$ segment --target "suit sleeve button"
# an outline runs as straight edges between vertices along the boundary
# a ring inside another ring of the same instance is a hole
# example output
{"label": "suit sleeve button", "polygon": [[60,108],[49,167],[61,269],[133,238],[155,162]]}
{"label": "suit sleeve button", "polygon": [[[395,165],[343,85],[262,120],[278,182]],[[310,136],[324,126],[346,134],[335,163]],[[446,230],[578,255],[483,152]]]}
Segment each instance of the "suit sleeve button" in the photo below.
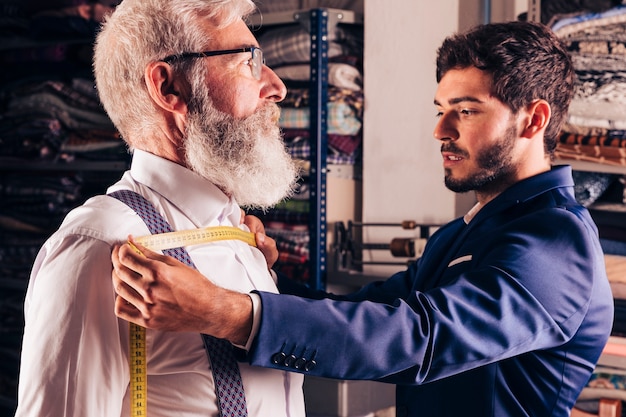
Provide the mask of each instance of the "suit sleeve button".
{"label": "suit sleeve button", "polygon": [[306,364],[306,359],[304,358],[299,358],[295,361],[294,366],[294,368],[297,369],[304,369],[304,368]]}
{"label": "suit sleeve button", "polygon": [[273,363],[278,365],[278,364],[282,365],[285,361],[286,355],[284,352],[278,352],[272,356],[272,361]]}
{"label": "suit sleeve button", "polygon": [[316,361],[314,360],[310,360],[305,364],[304,369],[305,371],[309,371],[315,368],[316,364]]}
{"label": "suit sleeve button", "polygon": [[297,358],[296,357],[294,354],[290,354],[285,358],[284,363],[285,366],[290,367],[294,364]]}

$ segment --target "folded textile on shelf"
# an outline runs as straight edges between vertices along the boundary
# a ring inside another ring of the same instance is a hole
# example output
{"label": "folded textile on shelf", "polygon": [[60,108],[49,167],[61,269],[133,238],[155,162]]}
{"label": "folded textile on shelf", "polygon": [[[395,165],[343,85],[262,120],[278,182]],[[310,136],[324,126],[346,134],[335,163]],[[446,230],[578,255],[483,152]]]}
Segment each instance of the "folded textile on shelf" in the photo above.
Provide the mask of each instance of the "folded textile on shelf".
{"label": "folded textile on shelf", "polygon": [[[267,65],[271,67],[277,67],[282,65],[309,62],[311,54],[311,34],[299,24],[275,27],[260,34],[257,39],[263,50]],[[329,28],[327,57],[331,58],[343,55],[362,56],[362,30],[337,25]]]}
{"label": "folded textile on shelf", "polygon": [[558,19],[551,23],[551,28],[563,41],[571,55],[576,76],[572,101],[570,106],[568,118],[558,142],[555,154],[557,158],[577,160],[608,165],[626,165],[626,142],[624,133],[626,126],[626,6],[617,5],[596,13],[583,13]]}
{"label": "folded textile on shelf", "polygon": [[[359,152],[359,146],[362,140],[360,135],[341,135],[329,134],[327,138],[328,142],[327,159],[327,163],[341,165],[353,165],[358,162]],[[309,134],[301,130],[298,130],[299,134],[295,136],[288,134],[291,130],[286,128],[285,133],[285,141],[289,154],[294,158],[308,160],[311,155],[311,144],[309,138]]]}
{"label": "folded textile on shelf", "polygon": [[[361,91],[363,83],[361,72],[355,66],[344,63],[329,63],[328,68],[328,84],[337,87],[355,91]],[[310,79],[310,64],[294,64],[273,68],[274,72],[284,81],[304,81],[308,82]]]}
{"label": "folded textile on shelf", "polygon": [[626,166],[626,139],[606,136],[593,136],[579,135],[566,132],[561,132],[555,153],[557,158],[594,162],[604,164]]}
{"label": "folded textile on shelf", "polygon": [[[364,97],[363,92],[332,86],[328,88],[327,95],[328,102],[337,104],[348,105],[353,111],[354,116],[362,120],[363,115]],[[308,108],[310,105],[310,90],[307,88],[289,88],[283,101],[280,102],[281,107],[286,108]]]}
{"label": "folded textile on shelf", "polygon": [[[362,126],[362,122],[356,115],[352,107],[343,103],[335,103],[329,102],[327,105],[327,132],[332,134],[347,135],[354,135],[358,134]],[[310,125],[310,110],[307,108],[296,108],[282,107],[279,122],[279,126],[283,128],[309,129]]]}

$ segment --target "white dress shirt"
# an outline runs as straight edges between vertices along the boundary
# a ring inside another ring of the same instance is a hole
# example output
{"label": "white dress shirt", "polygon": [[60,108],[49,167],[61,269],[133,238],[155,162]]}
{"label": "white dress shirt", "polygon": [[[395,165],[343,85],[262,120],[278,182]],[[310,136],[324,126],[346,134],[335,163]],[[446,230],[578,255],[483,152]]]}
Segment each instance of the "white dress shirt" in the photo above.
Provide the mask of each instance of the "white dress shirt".
{"label": "white dress shirt", "polygon": [[[114,315],[114,292],[111,279],[111,249],[113,244],[126,241],[129,234],[140,236],[149,234],[146,224],[128,206],[111,197],[97,195],[69,214],[58,231],[44,244],[34,264],[25,302],[25,327],[21,363],[17,417],[104,416],[112,417],[129,416],[129,371],[128,324]],[[163,332],[147,330],[148,416],[219,416],[211,368],[199,333]],[[128,188],[146,197],[168,221],[175,231],[221,225],[239,225],[241,215],[239,206],[212,184],[183,167],[145,152],[135,151],[131,168],[108,192]],[[261,251],[240,241],[231,240],[187,247],[195,266],[218,285],[246,293],[255,289],[277,292]],[[301,375],[255,367],[239,363],[250,417],[305,417]]]}

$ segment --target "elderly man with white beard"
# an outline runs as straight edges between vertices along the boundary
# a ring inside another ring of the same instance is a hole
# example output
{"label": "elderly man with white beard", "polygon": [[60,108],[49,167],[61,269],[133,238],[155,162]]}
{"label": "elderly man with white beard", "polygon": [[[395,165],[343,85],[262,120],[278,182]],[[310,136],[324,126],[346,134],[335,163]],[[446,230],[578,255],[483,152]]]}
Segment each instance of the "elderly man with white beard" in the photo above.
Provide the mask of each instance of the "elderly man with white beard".
{"label": "elderly man with white beard", "polygon": [[[133,153],[131,168],[104,195],[95,196],[69,214],[57,232],[44,244],[34,264],[25,302],[25,321],[17,416],[129,416],[132,402],[129,380],[129,323],[114,316],[115,292],[111,283],[111,247],[127,240],[128,236],[143,236],[154,232],[142,211],[147,206],[174,231],[220,226],[242,227],[242,207],[268,208],[292,193],[298,173],[283,144],[277,124],[279,113],[277,103],[285,97],[285,85],[264,63],[262,51],[243,19],[255,9],[251,0],[124,0],[105,22],[95,44],[94,67],[97,89],[105,109]],[[218,416],[223,401],[216,389],[215,365],[206,338],[195,332],[174,333],[146,330],[147,406],[150,416]],[[219,270],[215,283],[246,294],[252,290],[277,291],[262,252],[239,240],[229,240],[188,247],[188,255],[198,271]],[[240,416],[304,417],[302,376],[282,371],[238,365],[245,396]],[[128,198],[143,205],[140,210],[128,202]]]}

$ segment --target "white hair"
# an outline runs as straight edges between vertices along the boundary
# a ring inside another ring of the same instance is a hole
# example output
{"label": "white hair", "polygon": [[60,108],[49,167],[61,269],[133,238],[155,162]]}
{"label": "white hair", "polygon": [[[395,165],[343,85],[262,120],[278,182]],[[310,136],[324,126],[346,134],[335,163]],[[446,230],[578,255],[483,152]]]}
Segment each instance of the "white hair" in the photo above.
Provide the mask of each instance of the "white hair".
{"label": "white hair", "polygon": [[107,17],[96,39],[93,65],[97,89],[102,103],[109,116],[125,140],[142,135],[147,137],[155,130],[157,109],[147,93],[144,79],[144,70],[149,63],[160,60],[170,55],[206,47],[208,41],[206,31],[200,28],[208,21],[217,28],[227,26],[257,10],[252,0],[123,0],[112,14]]}

